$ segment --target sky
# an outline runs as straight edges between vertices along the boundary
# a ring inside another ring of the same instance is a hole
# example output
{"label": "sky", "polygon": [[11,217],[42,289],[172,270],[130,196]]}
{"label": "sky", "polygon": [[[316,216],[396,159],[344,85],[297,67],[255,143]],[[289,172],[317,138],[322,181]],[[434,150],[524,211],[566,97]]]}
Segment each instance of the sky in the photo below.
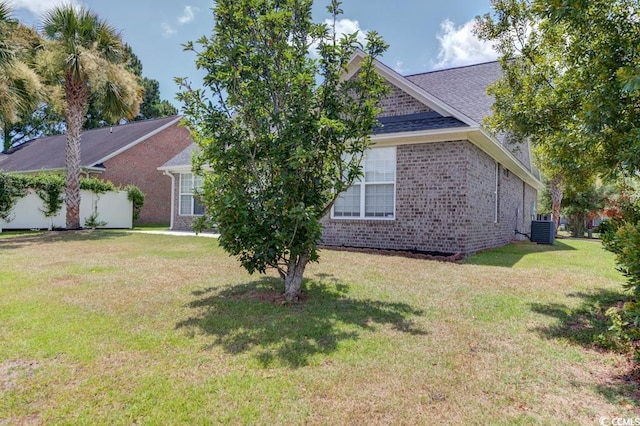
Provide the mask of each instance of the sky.
{"label": "sky", "polygon": [[[496,55],[489,44],[480,42],[472,33],[474,17],[490,12],[491,6],[490,0],[343,0],[343,12],[338,29],[349,32],[374,30],[381,34],[390,47],[382,58],[382,62],[404,75],[420,73],[432,70],[485,62],[496,59]],[[178,88],[173,77],[187,77],[197,87],[205,74],[195,68],[195,54],[183,51],[182,44],[210,34],[213,27],[213,0],[62,0],[67,3],[88,7],[120,31],[123,40],[130,45],[143,64],[143,76],[160,81],[161,98],[180,106],[175,98]],[[51,0],[10,0],[17,18],[28,26],[39,27],[42,14],[52,7],[62,2]],[[315,0],[314,5],[314,20],[320,22],[327,18],[326,6],[330,0]]]}

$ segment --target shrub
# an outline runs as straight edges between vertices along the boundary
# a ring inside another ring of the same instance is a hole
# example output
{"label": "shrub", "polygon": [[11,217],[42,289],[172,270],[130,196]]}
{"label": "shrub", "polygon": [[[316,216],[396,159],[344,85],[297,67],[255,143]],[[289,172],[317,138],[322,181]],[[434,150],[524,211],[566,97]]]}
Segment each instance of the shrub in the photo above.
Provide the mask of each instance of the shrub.
{"label": "shrub", "polygon": [[43,214],[47,217],[53,217],[59,212],[63,204],[64,200],[63,196],[64,192],[64,187],[65,181],[64,176],[56,174],[45,174],[34,178],[31,186],[42,201],[44,206]]}
{"label": "shrub", "polygon": [[104,181],[94,177],[87,178],[81,179],[80,184],[80,189],[87,190],[93,192],[97,194],[101,194],[112,191],[118,191],[118,187],[115,186],[112,182],[108,181]]}
{"label": "shrub", "polygon": [[29,176],[14,174],[8,174],[0,172],[0,219],[6,220],[9,219],[11,212],[18,199],[26,195],[31,179]]}
{"label": "shrub", "polygon": [[143,192],[137,187],[133,185],[128,185],[125,189],[128,195],[128,200],[133,203],[133,222],[135,222],[139,219],[141,210],[144,204],[145,196]]}

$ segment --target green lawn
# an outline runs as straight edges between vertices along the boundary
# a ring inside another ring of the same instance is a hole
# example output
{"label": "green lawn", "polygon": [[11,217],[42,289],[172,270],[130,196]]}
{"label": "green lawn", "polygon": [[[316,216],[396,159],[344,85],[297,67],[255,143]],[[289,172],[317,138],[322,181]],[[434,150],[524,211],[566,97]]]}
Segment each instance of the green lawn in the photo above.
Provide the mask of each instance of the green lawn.
{"label": "green lawn", "polygon": [[305,304],[282,304],[278,279],[248,275],[209,238],[165,236],[113,231],[15,235],[0,240],[0,425],[9,424],[431,424],[556,424],[596,424],[600,417],[638,417],[636,385],[625,376],[629,370],[623,355],[592,346],[604,328],[601,299],[613,304],[620,298],[621,276],[615,271],[612,257],[595,241],[562,240],[552,247],[522,243],[479,254],[459,264],[323,250],[320,264],[311,265],[307,273]]}

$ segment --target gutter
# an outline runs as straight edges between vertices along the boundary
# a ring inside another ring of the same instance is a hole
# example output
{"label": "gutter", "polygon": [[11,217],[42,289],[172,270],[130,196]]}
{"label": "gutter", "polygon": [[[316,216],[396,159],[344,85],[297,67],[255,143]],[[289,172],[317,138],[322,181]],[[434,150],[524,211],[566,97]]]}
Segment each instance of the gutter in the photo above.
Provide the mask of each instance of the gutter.
{"label": "gutter", "polygon": [[174,228],[175,204],[176,200],[175,199],[175,175],[171,173],[167,170],[166,169],[163,173],[163,174],[171,177],[171,204],[170,228],[168,229],[173,230]]}

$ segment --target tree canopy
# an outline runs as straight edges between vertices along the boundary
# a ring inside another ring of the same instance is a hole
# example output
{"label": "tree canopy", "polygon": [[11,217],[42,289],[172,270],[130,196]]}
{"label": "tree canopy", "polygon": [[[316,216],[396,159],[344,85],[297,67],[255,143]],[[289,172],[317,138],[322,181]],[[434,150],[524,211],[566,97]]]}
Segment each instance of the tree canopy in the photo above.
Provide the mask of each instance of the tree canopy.
{"label": "tree canopy", "polygon": [[491,92],[496,97],[495,112],[490,124],[496,129],[507,130],[532,140],[543,167],[550,176],[560,172],[574,180],[596,172],[603,174],[616,173],[631,175],[640,170],[640,86],[640,51],[637,47],[640,36],[640,6],[636,0],[573,0],[564,2],[536,0],[495,0],[493,13],[478,19],[478,33],[483,38],[495,41],[505,76],[492,87]]}
{"label": "tree canopy", "polygon": [[[7,2],[0,1],[0,128],[5,135],[10,128],[24,116],[29,114],[32,110],[36,108],[43,95],[43,89],[40,79],[33,69],[36,48],[40,43],[40,39],[35,31],[22,25],[12,17],[12,11]],[[6,142],[2,144],[6,147]]]}
{"label": "tree canopy", "polygon": [[[284,280],[286,299],[299,299],[303,274],[307,263],[318,260],[317,244],[321,236],[321,219],[328,213],[336,199],[361,174],[360,163],[379,112],[378,105],[386,87],[374,68],[374,59],[383,53],[387,47],[376,32],[368,32],[365,47],[358,43],[356,33],[339,37],[334,24],[341,13],[340,2],[332,0],[328,9],[333,18],[334,25],[313,24],[311,14],[312,0],[219,0],[215,4],[213,34],[185,46],[186,50],[197,52],[197,67],[205,70],[204,89],[190,90],[188,81],[180,80],[185,88],[181,95],[189,127],[202,151],[196,162],[197,170],[205,176],[203,198],[209,216],[221,231],[220,243],[227,252],[236,256],[248,271],[264,273],[268,268],[275,268]],[[360,72],[352,79],[342,78],[350,61],[359,49],[363,49]]]}

